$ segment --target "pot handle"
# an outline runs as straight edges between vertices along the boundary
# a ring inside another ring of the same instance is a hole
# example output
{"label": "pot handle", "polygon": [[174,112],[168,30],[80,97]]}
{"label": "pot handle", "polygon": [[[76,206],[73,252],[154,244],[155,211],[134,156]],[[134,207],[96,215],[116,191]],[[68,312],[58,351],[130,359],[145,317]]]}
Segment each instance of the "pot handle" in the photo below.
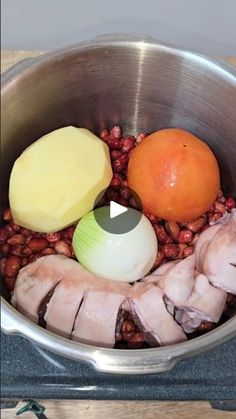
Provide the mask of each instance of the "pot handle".
{"label": "pot handle", "polygon": [[[1,330],[7,334],[14,334],[18,333],[20,329],[18,326],[19,321],[15,315],[15,312],[13,316],[12,313],[12,309],[9,304],[5,302],[5,301],[2,296],[1,299]],[[4,304],[4,308],[3,310],[3,306]]]}
{"label": "pot handle", "polygon": [[158,357],[147,352],[145,354],[143,350],[141,354],[139,349],[133,351],[132,358],[127,360],[126,355],[127,350],[120,351],[116,359],[115,355],[112,356],[104,354],[104,352],[100,354],[99,353],[95,354],[94,359],[93,365],[97,371],[104,373],[121,374],[130,375],[149,374],[153,374],[165,372],[169,371],[174,368],[177,363],[179,359],[171,355],[161,356]]}

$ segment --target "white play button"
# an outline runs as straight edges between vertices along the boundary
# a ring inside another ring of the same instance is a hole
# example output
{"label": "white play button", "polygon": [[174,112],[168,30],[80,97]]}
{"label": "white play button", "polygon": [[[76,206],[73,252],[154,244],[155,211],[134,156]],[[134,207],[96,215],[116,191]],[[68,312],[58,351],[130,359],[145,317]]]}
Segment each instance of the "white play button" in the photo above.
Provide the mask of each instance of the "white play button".
{"label": "white play button", "polygon": [[127,200],[127,205],[122,205],[114,201],[107,198],[104,203],[99,205],[100,201],[106,197],[107,190],[102,190],[99,194],[96,199],[94,204],[94,208],[96,208],[94,212],[94,216],[98,225],[105,231],[112,234],[124,234],[132,230],[138,224],[141,219],[142,215],[142,207],[141,202],[136,193],[131,190],[132,196],[135,200],[137,210],[129,206],[129,202]]}
{"label": "white play button", "polygon": [[128,211],[128,209],[124,206],[117,203],[113,201],[110,201],[110,217],[111,219],[116,217]]}

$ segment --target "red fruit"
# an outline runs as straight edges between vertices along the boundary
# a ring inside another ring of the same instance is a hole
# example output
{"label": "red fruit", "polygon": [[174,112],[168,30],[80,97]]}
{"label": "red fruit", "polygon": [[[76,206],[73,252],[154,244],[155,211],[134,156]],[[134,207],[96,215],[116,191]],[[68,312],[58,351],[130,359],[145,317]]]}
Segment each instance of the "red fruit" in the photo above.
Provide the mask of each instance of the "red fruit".
{"label": "red fruit", "polygon": [[201,216],[214,201],[219,190],[220,178],[218,164],[214,155],[208,145],[190,133],[184,130],[183,129],[165,129],[155,132],[147,137],[133,150],[129,160],[128,171],[128,176],[129,186],[137,193],[141,200],[145,210],[161,218],[172,221],[185,222],[191,221]]}

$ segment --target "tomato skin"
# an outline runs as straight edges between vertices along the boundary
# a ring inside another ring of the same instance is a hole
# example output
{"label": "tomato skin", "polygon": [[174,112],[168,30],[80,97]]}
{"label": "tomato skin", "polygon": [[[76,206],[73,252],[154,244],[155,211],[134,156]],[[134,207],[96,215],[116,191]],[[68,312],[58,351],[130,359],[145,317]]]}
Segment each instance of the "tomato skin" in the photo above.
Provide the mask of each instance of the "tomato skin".
{"label": "tomato skin", "polygon": [[220,188],[220,174],[217,160],[208,145],[198,138],[185,130],[170,128],[158,131],[146,137],[133,151],[130,158],[128,168],[128,184],[138,195],[142,202],[144,210],[166,220],[182,222],[191,221],[195,219],[208,210],[208,209],[214,201]]}

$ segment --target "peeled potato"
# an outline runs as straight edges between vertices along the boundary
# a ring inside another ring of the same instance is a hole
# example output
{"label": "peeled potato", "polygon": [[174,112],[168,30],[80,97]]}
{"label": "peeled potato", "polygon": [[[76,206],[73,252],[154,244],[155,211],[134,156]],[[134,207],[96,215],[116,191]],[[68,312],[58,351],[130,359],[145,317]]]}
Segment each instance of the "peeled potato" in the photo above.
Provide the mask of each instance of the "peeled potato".
{"label": "peeled potato", "polygon": [[54,131],[42,137],[26,149],[15,162],[11,174],[9,192],[10,205],[14,220],[18,225],[40,232],[54,232],[74,223],[92,209],[97,195],[109,185],[112,177],[112,169],[107,145],[86,129],[69,126]]}

